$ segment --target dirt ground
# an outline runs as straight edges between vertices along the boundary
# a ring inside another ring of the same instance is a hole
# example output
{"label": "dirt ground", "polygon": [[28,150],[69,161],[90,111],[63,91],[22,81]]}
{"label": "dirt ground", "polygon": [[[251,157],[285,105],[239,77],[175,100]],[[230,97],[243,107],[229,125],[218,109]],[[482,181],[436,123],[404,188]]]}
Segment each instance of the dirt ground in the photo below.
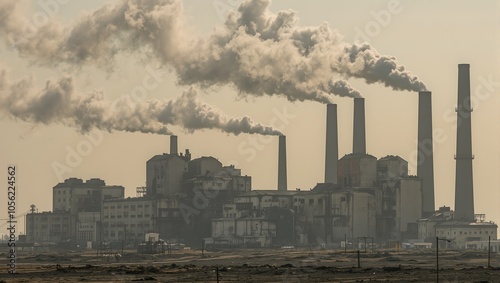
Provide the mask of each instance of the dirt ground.
{"label": "dirt ground", "polygon": [[[127,250],[118,262],[112,257],[97,257],[95,252],[73,252],[69,253],[53,252],[18,252],[16,275],[8,274],[8,267],[2,263],[0,270],[0,282],[129,282],[146,281],[169,282],[217,282],[216,268],[219,270],[219,282],[284,282],[288,283],[299,282],[436,282],[436,251],[369,251],[360,253],[360,268],[356,252],[349,251],[345,253],[341,250],[289,249],[248,249],[236,250],[205,251],[204,257],[199,250],[174,251],[169,255],[146,255]],[[451,251],[439,251],[439,282],[500,282],[500,255],[491,254],[491,267],[487,268],[487,253],[481,251],[467,252]],[[0,254],[1,258],[6,259],[6,253]]]}

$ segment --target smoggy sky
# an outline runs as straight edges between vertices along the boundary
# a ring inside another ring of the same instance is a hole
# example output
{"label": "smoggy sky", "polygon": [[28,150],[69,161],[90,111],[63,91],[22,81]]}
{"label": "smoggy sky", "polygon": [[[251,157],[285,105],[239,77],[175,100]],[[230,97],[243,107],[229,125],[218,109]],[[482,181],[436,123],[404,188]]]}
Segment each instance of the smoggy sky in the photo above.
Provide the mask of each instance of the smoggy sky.
{"label": "smoggy sky", "polygon": [[[180,1],[109,1],[108,7],[101,1],[51,0],[29,1],[0,0],[0,127],[4,130],[0,140],[0,178],[6,182],[7,165],[18,165],[17,214],[24,214],[32,203],[41,211],[52,210],[52,186],[67,178],[103,178],[108,185],[125,185],[127,196],[135,196],[135,188],[145,185],[145,162],[153,156],[169,151],[169,132],[179,135],[179,150],[189,148],[194,157],[214,156],[226,165],[233,164],[252,177],[253,189],[276,189],[278,133],[287,135],[288,189],[308,189],[324,179],[326,102],[338,103],[340,157],[352,151],[352,97],[364,96],[366,105],[367,152],[378,158],[397,154],[408,161],[411,175],[416,175],[417,90],[429,89],[433,94],[434,157],[436,206],[454,206],[456,113],[458,63],[471,64],[471,93],[473,97],[472,131],[473,135],[475,213],[486,213],[487,220],[500,222],[500,71],[500,5],[498,1],[272,1],[240,1],[236,0]],[[6,183],[0,201],[6,203]]]}

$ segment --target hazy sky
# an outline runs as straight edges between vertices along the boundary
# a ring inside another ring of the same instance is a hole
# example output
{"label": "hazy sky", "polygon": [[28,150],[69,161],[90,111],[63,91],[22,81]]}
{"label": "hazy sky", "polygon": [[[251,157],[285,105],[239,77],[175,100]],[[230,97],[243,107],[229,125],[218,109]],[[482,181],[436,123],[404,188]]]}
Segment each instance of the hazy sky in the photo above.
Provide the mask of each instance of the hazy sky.
{"label": "hazy sky", "polygon": [[[298,28],[327,24],[334,32],[336,39],[349,45],[360,40],[368,40],[372,48],[382,55],[394,56],[396,62],[421,80],[433,94],[433,125],[440,137],[435,139],[434,155],[436,206],[454,206],[456,114],[458,63],[471,64],[471,92],[474,97],[472,120],[473,134],[475,213],[485,213],[488,220],[500,222],[500,54],[500,1],[326,1],[275,1],[269,7],[271,14],[290,9],[297,12]],[[10,82],[33,82],[32,96],[40,95],[42,91],[58,87],[64,89],[61,78],[73,78],[69,84],[81,99],[97,93],[104,96],[97,109],[106,109],[108,104],[126,98],[143,103],[152,99],[165,100],[165,108],[205,109],[210,115],[224,115],[228,117],[249,117],[256,123],[272,125],[287,136],[288,190],[312,188],[324,179],[324,161],[326,105],[312,100],[291,102],[286,97],[291,86],[283,85],[283,95],[241,95],[234,83],[224,84],[225,74],[206,89],[197,83],[197,95],[191,94],[188,73],[181,85],[178,73],[199,63],[192,60],[190,67],[181,65],[192,55],[174,51],[192,48],[192,38],[204,38],[207,43],[211,35],[222,31],[226,14],[243,2],[236,0],[183,0],[183,9],[176,14],[184,26],[171,28],[175,39],[155,47],[164,52],[161,58],[141,47],[141,42],[152,39],[140,37],[122,40],[130,46],[123,47],[117,38],[103,38],[90,52],[109,44],[109,54],[115,54],[114,60],[108,63],[106,53],[96,59],[76,60],[83,55],[69,48],[68,57],[51,52],[47,42],[24,49],[14,49],[8,40],[8,30],[17,28],[0,20],[0,89],[2,82],[1,69],[9,70]],[[13,102],[17,112],[38,110],[41,116],[31,116],[48,123],[33,123],[14,118],[4,102],[0,110],[1,139],[0,178],[6,181],[7,164],[16,164],[18,168],[18,215],[27,212],[31,203],[41,211],[51,210],[52,187],[65,178],[103,178],[107,184],[125,186],[127,196],[135,196],[135,187],[145,185],[145,163],[151,156],[169,151],[169,137],[165,135],[93,130],[94,136],[102,136],[102,140],[92,142],[75,127],[50,122],[54,112],[65,114],[48,100],[38,101],[25,109]],[[388,155],[398,155],[409,161],[410,174],[416,174],[417,93],[392,89],[379,82],[368,84],[365,79],[349,77],[345,74],[330,74],[335,79],[344,79],[366,98],[367,151],[378,158]],[[235,164],[245,174],[253,176],[253,189],[277,189],[277,137],[244,134],[235,135],[215,129],[187,130],[183,127],[168,125],[168,130],[179,136],[179,150],[189,148],[194,158],[202,156],[214,156],[224,164]],[[61,26],[63,35],[103,5],[103,1],[36,0],[23,2],[15,15],[18,20],[31,22],[40,33],[48,28],[42,24],[45,17]],[[331,95],[331,100],[338,104],[340,157],[352,150],[352,98]],[[179,110],[171,122],[196,127],[193,118]],[[123,112],[114,123],[137,122],[134,116]],[[0,16],[5,18],[6,4],[18,1],[0,0]],[[150,80],[152,69],[165,74],[158,81]],[[74,38],[80,48],[95,38]],[[148,90],[137,97],[137,87],[143,86],[147,76]],[[140,108],[135,115],[147,120],[147,108]],[[79,150],[81,159],[68,158],[69,152]],[[256,71],[266,72],[266,62],[260,62]],[[196,99],[185,104],[179,97],[184,93],[183,98]],[[4,193],[0,195],[0,201],[6,202],[6,183]],[[84,28],[78,34],[88,35],[93,32]],[[71,172],[64,172],[59,165],[68,166]],[[271,66],[271,75],[281,66]],[[29,101],[25,98],[15,98],[19,103]],[[306,66],[312,73],[317,65]],[[269,62],[280,62],[278,58],[269,58]],[[234,64],[215,68],[235,68]],[[110,1],[112,6],[119,5],[120,1]],[[109,112],[96,113],[107,117]],[[41,36],[51,38],[54,33]],[[233,76],[237,69],[225,76]],[[59,166],[59,174],[53,167]],[[229,128],[222,118],[225,129]],[[118,31],[106,30],[110,34]]]}

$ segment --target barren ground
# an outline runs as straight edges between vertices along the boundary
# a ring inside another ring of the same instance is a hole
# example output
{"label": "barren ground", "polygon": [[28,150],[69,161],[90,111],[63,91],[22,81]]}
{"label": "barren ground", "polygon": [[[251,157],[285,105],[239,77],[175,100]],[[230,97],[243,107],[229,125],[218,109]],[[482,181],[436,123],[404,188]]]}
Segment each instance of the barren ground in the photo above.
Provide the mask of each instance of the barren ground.
{"label": "barren ground", "polygon": [[[113,258],[108,261],[104,258],[97,259],[95,252],[74,253],[46,252],[18,252],[16,275],[8,275],[8,267],[2,263],[0,270],[0,282],[124,282],[147,281],[170,282],[217,282],[215,268],[219,269],[220,282],[408,282],[436,282],[436,251],[401,251],[377,250],[373,252],[361,253],[361,268],[358,268],[357,254],[349,251],[345,254],[340,250],[287,249],[248,249],[244,250],[230,250],[208,251],[203,258],[199,250],[174,251],[171,255],[150,255],[138,254],[133,251],[127,251],[118,263]],[[448,250],[439,252],[440,282],[500,282],[500,256],[492,253],[491,267],[487,268],[487,253],[480,251],[461,252]],[[4,263],[7,254],[0,254]]]}

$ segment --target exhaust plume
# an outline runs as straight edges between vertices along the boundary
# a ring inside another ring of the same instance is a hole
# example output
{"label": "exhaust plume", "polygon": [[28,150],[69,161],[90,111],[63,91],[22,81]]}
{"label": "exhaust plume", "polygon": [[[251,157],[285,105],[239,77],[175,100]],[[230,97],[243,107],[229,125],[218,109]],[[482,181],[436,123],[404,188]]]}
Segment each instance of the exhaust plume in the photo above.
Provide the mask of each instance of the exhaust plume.
{"label": "exhaust plume", "polygon": [[204,88],[232,85],[241,95],[277,95],[285,97],[290,101],[317,101],[323,103],[332,103],[332,95],[352,97],[360,97],[360,93],[351,88],[343,78],[361,78],[367,83],[380,83],[398,90],[419,91],[425,89],[425,85],[393,57],[381,55],[367,43],[360,45],[344,43],[340,34],[325,23],[318,26],[298,27],[299,18],[293,10],[286,10],[274,13],[269,10],[270,0],[244,0],[237,10],[229,14],[224,25],[205,37],[195,36],[186,25],[181,0],[124,0],[107,5],[79,19],[70,27],[64,28],[54,20],[39,28],[31,28],[24,22],[14,0],[6,0],[0,7],[0,35],[23,56],[31,58],[40,64],[53,66],[64,62],[77,65],[92,64],[111,71],[116,54],[140,52],[156,57],[177,74],[179,83],[183,85],[195,85]]}
{"label": "exhaust plume", "polygon": [[241,133],[269,135],[280,135],[281,133],[271,127],[257,123],[247,116],[241,117],[228,117],[211,105],[203,103],[199,98],[195,89],[191,88],[178,97],[170,100],[153,100],[138,102],[133,104],[123,99],[112,103],[104,99],[104,95],[100,92],[96,92],[83,96],[77,96],[74,78],[70,76],[66,76],[56,81],[47,81],[44,89],[38,92],[34,90],[32,77],[15,82],[10,82],[6,70],[0,69],[0,110],[8,114],[13,118],[37,124],[50,124],[57,123],[77,128],[82,133],[88,132],[93,129],[97,129],[109,131],[124,131],[172,135],[167,125],[177,125],[189,132],[204,129],[217,129],[223,132],[230,133],[237,135]]}

